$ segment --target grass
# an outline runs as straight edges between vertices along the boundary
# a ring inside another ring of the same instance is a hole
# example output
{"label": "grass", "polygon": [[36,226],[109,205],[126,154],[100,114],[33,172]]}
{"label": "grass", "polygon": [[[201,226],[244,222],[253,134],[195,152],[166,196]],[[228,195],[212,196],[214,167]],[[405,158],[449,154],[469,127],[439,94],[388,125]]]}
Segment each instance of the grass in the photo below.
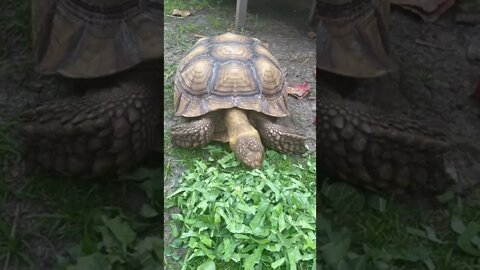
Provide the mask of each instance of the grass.
{"label": "grass", "polygon": [[208,8],[211,8],[222,4],[224,2],[221,0],[165,0],[164,3],[164,8],[165,14],[171,14],[174,9],[185,10],[196,10]]}
{"label": "grass", "polygon": [[[2,1],[0,4],[0,44],[3,44],[0,48],[0,73],[4,76],[14,76],[19,73],[33,73],[33,61],[31,47],[30,15],[30,1]],[[17,45],[22,44],[22,46]]]}
{"label": "grass", "polygon": [[322,186],[320,194],[321,214],[317,221],[319,226],[319,261],[324,269],[460,269],[477,269],[480,262],[480,213],[479,194],[478,190],[466,198],[458,198],[452,193],[448,193],[436,199],[440,201],[433,207],[419,207],[420,202],[407,203],[393,198],[387,200],[369,192],[360,191],[344,183],[325,181]]}

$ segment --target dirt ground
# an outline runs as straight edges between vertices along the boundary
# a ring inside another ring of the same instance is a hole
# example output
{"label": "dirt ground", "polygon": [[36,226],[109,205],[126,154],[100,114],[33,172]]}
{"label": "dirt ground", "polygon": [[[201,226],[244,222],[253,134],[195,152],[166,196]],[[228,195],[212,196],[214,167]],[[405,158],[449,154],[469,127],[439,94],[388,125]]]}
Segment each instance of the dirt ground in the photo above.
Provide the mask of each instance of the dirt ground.
{"label": "dirt ground", "polygon": [[[457,191],[464,192],[480,181],[480,103],[470,97],[480,79],[480,63],[468,62],[466,55],[466,50],[472,39],[480,34],[480,25],[463,25],[455,22],[454,17],[456,10],[451,9],[435,23],[425,23],[415,15],[394,6],[392,12],[392,22],[390,34],[391,50],[392,56],[399,67],[397,71],[380,78],[366,80],[361,83],[359,88],[351,94],[348,98],[372,105],[392,113],[401,115],[421,121],[430,126],[438,128],[446,133],[452,145],[451,151],[445,155],[445,164],[450,176],[458,183],[456,187]],[[319,89],[323,87],[319,81]]]}

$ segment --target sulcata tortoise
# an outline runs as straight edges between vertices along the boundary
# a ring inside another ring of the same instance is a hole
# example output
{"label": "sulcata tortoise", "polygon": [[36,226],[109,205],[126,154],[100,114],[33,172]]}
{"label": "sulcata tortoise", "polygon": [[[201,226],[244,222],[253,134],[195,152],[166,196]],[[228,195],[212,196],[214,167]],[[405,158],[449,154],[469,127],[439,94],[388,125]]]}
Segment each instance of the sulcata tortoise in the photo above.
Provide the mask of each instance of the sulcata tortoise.
{"label": "sulcata tortoise", "polygon": [[278,151],[290,153],[302,153],[306,151],[305,138],[298,131],[273,123],[276,118],[287,116],[287,88],[284,74],[277,60],[258,39],[229,33],[200,39],[180,62],[177,69],[174,82],[174,103],[176,115],[191,119],[190,122],[180,124],[172,128],[171,135],[172,143],[181,147],[191,148],[204,146],[213,140],[228,142],[236,157],[246,166],[252,168],[258,168],[262,166],[264,158],[264,149],[262,142]]}
{"label": "sulcata tortoise", "polygon": [[[432,129],[414,121],[393,116],[377,109],[352,101],[344,100],[341,96],[326,89],[321,89],[317,98],[317,134],[319,141],[319,158],[342,179],[372,190],[402,193],[408,190],[416,191],[425,190],[437,192],[443,192],[447,186],[447,177],[443,172],[441,156],[448,148],[446,137],[442,132]],[[339,85],[339,81],[345,81],[346,76],[357,78],[378,77],[392,70],[394,65],[388,54],[388,38],[387,34],[389,10],[389,1],[353,0],[319,0],[318,14],[320,19],[317,32],[317,68],[337,74],[334,87]],[[326,78],[318,78],[319,83]]]}
{"label": "sulcata tortoise", "polygon": [[87,93],[81,96],[49,102],[34,109],[24,115],[24,125],[20,128],[25,141],[28,161],[42,165],[46,168],[66,175],[83,176],[99,176],[116,172],[122,172],[136,164],[153,145],[157,137],[157,127],[160,123],[163,61],[163,0],[47,0],[32,2],[33,47],[38,65],[38,70],[43,74],[61,74],[78,88]]}

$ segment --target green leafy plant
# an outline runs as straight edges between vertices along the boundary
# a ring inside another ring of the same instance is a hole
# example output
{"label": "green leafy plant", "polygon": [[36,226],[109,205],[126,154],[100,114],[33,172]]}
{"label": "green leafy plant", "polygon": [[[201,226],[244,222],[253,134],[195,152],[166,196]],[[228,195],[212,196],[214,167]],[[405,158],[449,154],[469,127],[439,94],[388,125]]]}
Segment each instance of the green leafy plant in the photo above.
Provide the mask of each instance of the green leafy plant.
{"label": "green leafy plant", "polygon": [[[478,265],[480,261],[480,227],[478,221],[478,205],[469,200],[467,208],[463,204],[464,199],[456,198],[451,191],[436,198],[445,205],[439,206],[434,209],[413,209],[404,203],[393,199],[387,200],[372,193],[361,191],[343,182],[332,182],[328,180],[321,185],[320,198],[320,203],[323,207],[317,221],[319,255],[318,260],[320,269],[354,269],[358,270],[379,269],[475,269],[474,265]],[[479,197],[473,193],[474,199]]]}
{"label": "green leafy plant", "polygon": [[161,176],[160,170],[156,169],[141,168],[128,175],[124,175],[120,180],[125,181],[135,181],[146,194],[147,200],[143,203],[137,216],[128,216],[118,207],[104,207],[93,209],[89,215],[85,217],[83,234],[80,242],[69,247],[65,255],[58,257],[58,268],[69,270],[98,269],[145,269],[163,269],[163,228],[161,219],[163,219],[158,210],[163,198]]}
{"label": "green leafy plant", "polygon": [[232,267],[244,267],[241,269],[315,269],[315,257],[316,185],[315,181],[316,169],[313,156],[307,157],[307,166],[289,162],[286,156],[267,150],[265,163],[262,170],[245,170],[235,158],[233,153],[214,147],[209,147],[210,157],[207,161],[196,160],[188,172],[184,174],[179,188],[166,199],[166,208],[177,207],[179,211],[173,215],[172,232],[174,240],[166,250],[166,255],[180,260],[179,251],[183,248],[187,250],[182,263],[184,269],[226,269],[217,266],[225,262]]}

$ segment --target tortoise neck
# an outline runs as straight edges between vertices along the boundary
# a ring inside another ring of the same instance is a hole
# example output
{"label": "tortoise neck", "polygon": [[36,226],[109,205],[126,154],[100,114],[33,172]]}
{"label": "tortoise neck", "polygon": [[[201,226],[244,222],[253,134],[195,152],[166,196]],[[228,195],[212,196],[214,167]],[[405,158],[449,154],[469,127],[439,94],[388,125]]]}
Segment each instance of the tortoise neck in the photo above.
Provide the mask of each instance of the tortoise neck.
{"label": "tortoise neck", "polygon": [[258,134],[254,127],[250,124],[249,120],[245,111],[240,109],[232,108],[225,111],[225,126],[226,126],[230,143],[234,143],[239,136],[243,135],[254,134]]}

